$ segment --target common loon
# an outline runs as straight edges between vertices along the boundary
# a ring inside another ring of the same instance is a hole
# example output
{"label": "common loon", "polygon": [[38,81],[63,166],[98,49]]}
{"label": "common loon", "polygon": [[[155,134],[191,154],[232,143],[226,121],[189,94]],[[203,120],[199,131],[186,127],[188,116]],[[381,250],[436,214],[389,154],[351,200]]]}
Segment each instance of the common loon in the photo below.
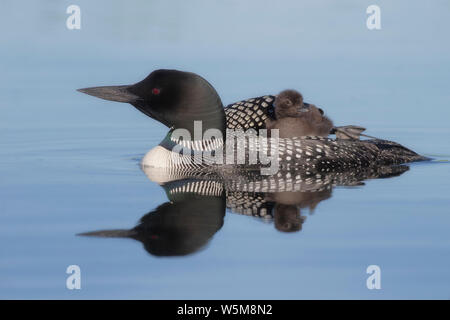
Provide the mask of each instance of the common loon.
{"label": "common loon", "polygon": [[[265,129],[265,121],[269,118],[274,118],[274,108],[273,103],[276,97],[269,95],[237,102],[224,108],[220,98],[213,86],[197,74],[181,71],[160,69],[153,72],[143,80],[133,85],[110,86],[79,89],[81,92],[107,100],[130,103],[140,111],[169,127],[170,131],[159,145],[148,152],[142,161],[142,165],[158,168],[172,173],[182,170],[193,172],[204,171],[246,169],[251,147],[246,148],[245,165],[215,165],[207,160],[200,163],[192,163],[192,154],[197,151],[211,151],[211,155],[217,156],[217,152],[224,149],[226,129]],[[273,155],[276,151],[280,170],[310,172],[308,173],[337,171],[360,167],[397,164],[428,159],[394,142],[376,139],[368,140],[355,140],[335,139],[313,136],[281,138],[274,143],[271,138],[261,142],[259,139],[253,147]],[[182,139],[174,134],[178,128],[194,139],[190,140]],[[173,152],[174,148],[180,146],[192,150],[189,155]],[[207,138],[210,131],[222,133],[222,137],[218,138],[214,136]],[[261,162],[252,168],[262,168]],[[195,125],[201,119],[201,128]]]}
{"label": "common loon", "polygon": [[329,135],[333,125],[331,121],[324,114],[323,110],[318,108],[314,105],[309,105],[307,108],[303,103],[303,98],[301,94],[294,90],[287,90],[280,92],[275,100],[275,112],[276,120],[268,119],[266,121],[266,126],[267,130],[278,129],[280,138],[285,138],[305,136],[321,136],[325,137]]}

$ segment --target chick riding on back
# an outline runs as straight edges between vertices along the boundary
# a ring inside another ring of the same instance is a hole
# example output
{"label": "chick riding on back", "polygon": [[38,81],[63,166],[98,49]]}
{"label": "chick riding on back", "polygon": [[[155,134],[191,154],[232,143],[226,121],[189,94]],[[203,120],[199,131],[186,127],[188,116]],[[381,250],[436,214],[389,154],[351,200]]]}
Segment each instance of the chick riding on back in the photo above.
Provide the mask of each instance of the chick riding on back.
{"label": "chick riding on back", "polygon": [[303,98],[301,94],[294,90],[285,90],[278,95],[275,101],[275,112],[276,120],[268,119],[266,121],[266,129],[279,129],[279,138],[286,138],[306,136],[328,136],[333,126],[332,121],[327,117],[323,115],[324,111],[312,104],[307,105],[303,103]]}

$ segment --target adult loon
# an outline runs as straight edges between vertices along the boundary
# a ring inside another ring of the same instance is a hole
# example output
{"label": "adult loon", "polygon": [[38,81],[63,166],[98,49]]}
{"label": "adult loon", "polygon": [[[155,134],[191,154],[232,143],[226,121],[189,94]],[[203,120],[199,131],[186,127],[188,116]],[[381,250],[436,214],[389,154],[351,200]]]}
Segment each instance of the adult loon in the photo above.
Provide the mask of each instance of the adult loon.
{"label": "adult loon", "polygon": [[[159,145],[148,152],[142,161],[143,165],[176,172],[183,170],[192,171],[227,170],[242,169],[243,165],[215,165],[204,160],[201,164],[192,162],[192,154],[184,155],[174,160],[174,148],[180,146],[191,149],[192,152],[208,150],[212,151],[223,150],[226,129],[264,129],[266,119],[275,117],[273,103],[276,97],[271,95],[241,101],[224,107],[218,94],[211,84],[199,75],[188,72],[160,69],[153,72],[143,80],[133,85],[95,87],[79,89],[81,92],[107,100],[130,103],[140,111],[169,127],[170,131]],[[303,137],[281,138],[275,143],[270,139],[253,147],[277,152],[279,169],[284,171],[325,172],[345,170],[351,168],[397,164],[428,159],[394,142],[376,139],[368,140],[344,139],[334,139],[311,136]],[[194,139],[190,140],[181,139],[173,134],[178,128]],[[223,134],[223,139],[215,137],[206,138],[210,129]],[[202,123],[200,129],[196,124],[200,119]],[[250,153],[246,150],[245,161]]]}

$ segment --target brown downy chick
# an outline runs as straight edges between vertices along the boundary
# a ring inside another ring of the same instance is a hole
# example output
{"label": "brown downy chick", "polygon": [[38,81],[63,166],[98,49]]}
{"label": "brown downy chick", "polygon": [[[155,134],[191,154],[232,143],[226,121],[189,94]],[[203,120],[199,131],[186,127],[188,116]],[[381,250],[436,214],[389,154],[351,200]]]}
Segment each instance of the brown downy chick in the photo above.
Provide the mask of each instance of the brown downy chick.
{"label": "brown downy chick", "polygon": [[299,92],[292,90],[285,90],[278,95],[275,101],[275,110],[276,120],[266,119],[266,129],[279,129],[279,138],[287,138],[305,136],[327,136],[333,127],[333,125],[330,119],[323,115],[323,110],[311,104],[307,108],[303,103],[303,97]]}

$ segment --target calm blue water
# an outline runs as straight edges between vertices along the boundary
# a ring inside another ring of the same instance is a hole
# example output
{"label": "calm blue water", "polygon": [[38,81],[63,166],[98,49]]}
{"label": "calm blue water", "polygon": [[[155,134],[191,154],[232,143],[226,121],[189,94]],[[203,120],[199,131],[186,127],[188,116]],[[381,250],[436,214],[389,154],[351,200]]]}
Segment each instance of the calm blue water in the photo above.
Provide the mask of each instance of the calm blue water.
{"label": "calm blue water", "polygon": [[[32,3],[3,0],[0,14],[0,298],[58,298],[69,299],[92,298],[253,298],[257,299],[302,298],[450,298],[450,229],[449,164],[450,155],[449,124],[450,83],[449,2],[435,1],[425,4],[406,1],[377,1],[382,13],[382,31],[369,31],[365,25],[365,10],[373,1],[311,1],[306,4],[297,2],[233,1],[192,1],[169,5],[166,1],[131,1],[115,4],[105,1],[76,0],[82,11],[82,29],[71,31],[65,28],[66,9],[73,1],[43,1]],[[313,214],[301,210],[306,219],[300,232],[284,233],[277,231],[273,223],[227,211],[222,226],[202,250],[183,257],[156,257],[146,252],[140,242],[130,239],[110,239],[75,236],[79,233],[95,230],[133,228],[141,217],[168,200],[163,188],[149,180],[139,167],[140,158],[164,137],[167,129],[130,106],[93,98],[74,91],[80,87],[134,83],[157,68],[174,68],[199,73],[214,85],[225,104],[264,94],[274,94],[285,88],[300,89],[306,99],[322,107],[337,124],[357,124],[368,128],[367,133],[396,141],[422,154],[433,157],[435,161],[410,165],[410,170],[399,177],[367,181],[365,186],[350,188],[336,187],[330,198],[319,203]],[[382,272],[382,290],[367,290],[366,285],[366,267],[372,264],[380,265]],[[66,267],[73,264],[80,265],[82,274],[82,290],[66,290]]]}

